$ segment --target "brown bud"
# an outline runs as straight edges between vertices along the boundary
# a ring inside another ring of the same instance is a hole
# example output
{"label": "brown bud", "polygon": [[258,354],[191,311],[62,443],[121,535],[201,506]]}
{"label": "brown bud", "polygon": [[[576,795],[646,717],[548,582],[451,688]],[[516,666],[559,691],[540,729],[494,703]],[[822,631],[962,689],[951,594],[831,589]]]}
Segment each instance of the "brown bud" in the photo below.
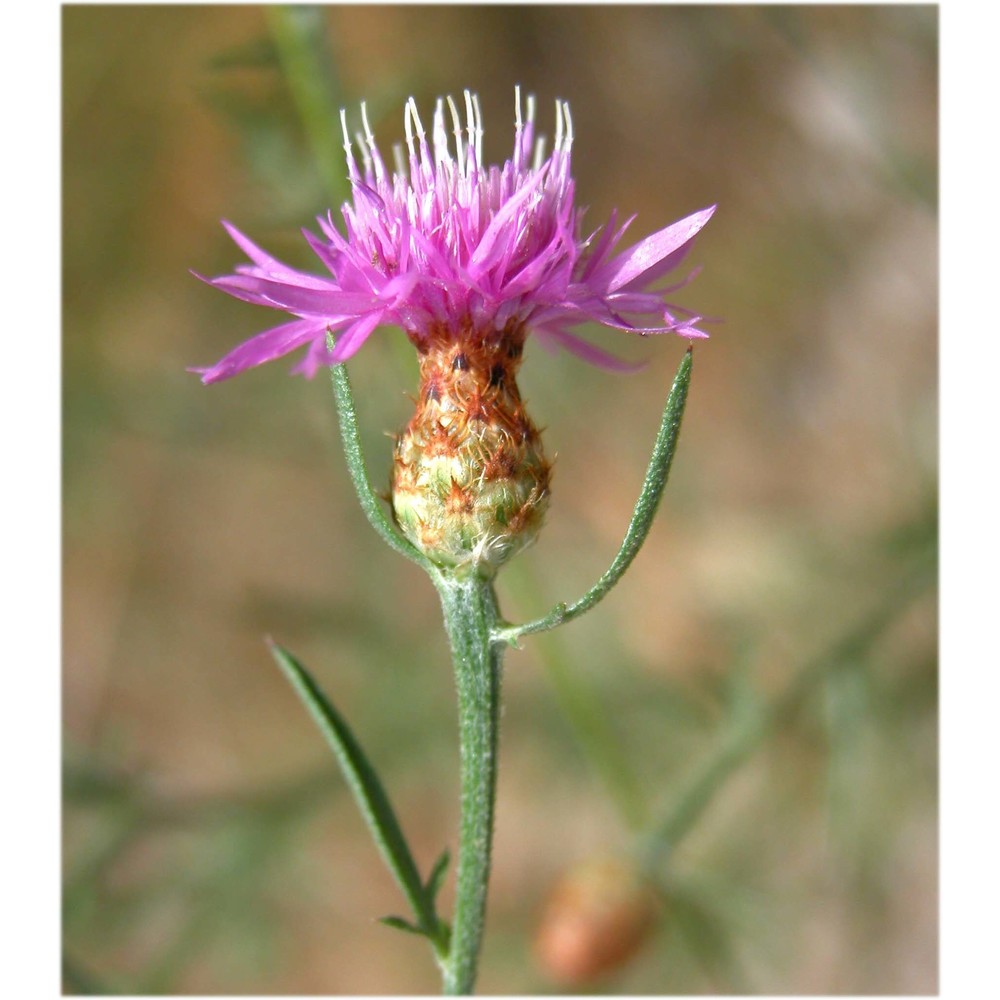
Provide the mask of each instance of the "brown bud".
{"label": "brown bud", "polygon": [[544,455],[540,435],[525,411],[516,382],[525,332],[518,325],[490,335],[442,330],[421,341],[421,385],[415,415],[396,441],[391,498],[397,523],[413,544],[438,565],[492,579],[502,564],[536,539],[549,501],[550,466]]}
{"label": "brown bud", "polygon": [[615,859],[589,859],[570,868],[555,885],[546,902],[535,939],[535,956],[546,975],[562,986],[575,987],[587,985],[626,965],[644,943],[655,924],[660,902],[655,891],[628,862]]}

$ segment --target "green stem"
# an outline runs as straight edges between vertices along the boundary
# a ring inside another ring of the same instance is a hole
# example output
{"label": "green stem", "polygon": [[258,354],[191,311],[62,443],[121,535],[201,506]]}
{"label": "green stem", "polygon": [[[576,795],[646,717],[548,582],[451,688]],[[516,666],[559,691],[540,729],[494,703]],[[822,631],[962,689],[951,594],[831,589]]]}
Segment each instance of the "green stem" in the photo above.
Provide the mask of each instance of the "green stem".
{"label": "green stem", "polygon": [[490,582],[474,578],[439,577],[437,581],[453,655],[459,710],[461,809],[455,907],[448,958],[443,965],[445,994],[464,995],[473,992],[484,926],[494,821],[502,648],[490,639],[498,617],[495,593]]}
{"label": "green stem", "polygon": [[494,633],[496,640],[515,645],[521,636],[549,630],[568,622],[590,610],[612,589],[628,568],[643,545],[651,527],[667,481],[677,441],[691,378],[693,351],[689,347],[677,371],[664,411],[645,479],[622,545],[607,571],[584,596],[572,604],[561,603],[544,616],[528,624],[499,626]]}

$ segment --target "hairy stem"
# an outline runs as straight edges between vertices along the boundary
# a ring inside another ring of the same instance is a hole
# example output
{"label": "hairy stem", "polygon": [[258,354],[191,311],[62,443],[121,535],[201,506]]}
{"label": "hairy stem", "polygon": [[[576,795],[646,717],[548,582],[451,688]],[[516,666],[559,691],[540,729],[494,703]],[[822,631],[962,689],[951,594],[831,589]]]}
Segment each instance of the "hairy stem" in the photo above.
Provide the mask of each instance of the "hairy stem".
{"label": "hairy stem", "polygon": [[497,618],[497,605],[492,583],[476,578],[441,577],[438,581],[449,639],[452,647],[459,707],[461,810],[455,905],[448,958],[443,964],[445,994],[462,995],[473,992],[484,926],[494,821],[502,647],[490,640]]}

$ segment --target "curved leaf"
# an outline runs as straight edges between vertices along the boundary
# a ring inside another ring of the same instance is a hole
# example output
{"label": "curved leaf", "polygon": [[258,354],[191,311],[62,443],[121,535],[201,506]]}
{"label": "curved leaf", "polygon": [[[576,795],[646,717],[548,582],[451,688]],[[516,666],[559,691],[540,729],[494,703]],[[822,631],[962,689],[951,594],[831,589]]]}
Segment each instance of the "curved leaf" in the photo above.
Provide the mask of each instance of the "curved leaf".
{"label": "curved leaf", "polygon": [[[347,724],[303,665],[284,648],[273,642],[269,642],[272,654],[315,720],[335,755],[345,778],[385,862],[412,906],[418,925],[417,932],[437,940],[440,936],[439,923],[434,911],[432,897],[426,892],[410,850],[385,791],[375,771]],[[398,918],[387,918],[394,927]]]}

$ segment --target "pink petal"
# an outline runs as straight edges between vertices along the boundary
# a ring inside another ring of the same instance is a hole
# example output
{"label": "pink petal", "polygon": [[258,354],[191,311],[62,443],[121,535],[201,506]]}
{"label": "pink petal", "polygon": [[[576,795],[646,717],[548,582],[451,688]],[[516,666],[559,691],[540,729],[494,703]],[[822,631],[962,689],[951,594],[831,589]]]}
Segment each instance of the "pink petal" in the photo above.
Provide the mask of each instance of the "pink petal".
{"label": "pink petal", "polygon": [[550,338],[561,346],[582,359],[594,365],[606,369],[626,373],[634,373],[645,367],[646,362],[630,362],[615,356],[601,349],[580,337],[556,326],[537,328],[536,333],[543,339]]}
{"label": "pink petal", "polygon": [[362,313],[377,303],[371,294],[342,291],[332,280],[325,288],[304,288],[295,284],[247,275],[233,275],[210,279],[210,283],[234,296],[256,304],[285,309],[302,315],[325,316]]}
{"label": "pink petal", "polygon": [[544,167],[528,181],[519,192],[507,201],[496,214],[483,234],[469,262],[470,270],[474,272],[486,266],[486,262],[493,252],[496,243],[505,228],[509,228],[512,217],[535,192],[542,182],[547,172]]}
{"label": "pink petal", "polygon": [[325,336],[326,325],[313,319],[292,321],[262,332],[240,345],[210,368],[192,368],[188,370],[202,375],[201,380],[205,385],[229,378],[246,370],[285,355],[317,336]]}
{"label": "pink petal", "polygon": [[[715,211],[716,205],[693,214],[651,235],[621,254],[601,269],[601,283],[607,282],[606,286],[607,292],[614,292],[648,272],[667,257],[683,247],[703,228]],[[597,275],[593,275],[592,281],[597,282]]]}
{"label": "pink petal", "polygon": [[368,337],[383,320],[383,311],[377,310],[363,317],[347,327],[337,339],[334,350],[330,356],[330,363],[338,363],[348,360],[362,345]]}

